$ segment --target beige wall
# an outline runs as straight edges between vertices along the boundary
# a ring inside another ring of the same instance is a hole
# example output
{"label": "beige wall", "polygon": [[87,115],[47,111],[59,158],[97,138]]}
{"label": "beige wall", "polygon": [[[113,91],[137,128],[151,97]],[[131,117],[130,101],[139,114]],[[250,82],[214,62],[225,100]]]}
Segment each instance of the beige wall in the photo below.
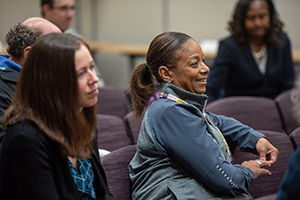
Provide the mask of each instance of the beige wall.
{"label": "beige wall", "polygon": [[[230,19],[236,0],[76,0],[78,7],[75,20],[73,24],[84,37],[89,40],[96,40],[121,43],[148,43],[158,34],[167,30],[171,30],[184,32],[190,35],[199,42],[204,39],[220,39],[228,35],[227,27],[227,23]],[[0,40],[4,43],[4,37],[9,27],[31,16],[40,16],[39,0],[0,0]],[[96,62],[102,74],[106,84],[113,85],[123,88],[127,87],[128,77],[130,73],[129,58],[124,55],[109,53],[99,52],[95,54]],[[299,24],[300,14],[299,10],[300,6],[300,0],[274,0],[276,6],[281,18],[285,23],[285,28],[291,39],[294,48],[300,48],[300,28]],[[136,60],[136,64],[144,61],[144,57]]]}
{"label": "beige wall", "polygon": [[4,41],[5,35],[9,28],[10,27],[15,24],[26,19],[26,18],[34,16],[39,16],[40,14],[38,0],[0,0],[0,39],[3,43]]}

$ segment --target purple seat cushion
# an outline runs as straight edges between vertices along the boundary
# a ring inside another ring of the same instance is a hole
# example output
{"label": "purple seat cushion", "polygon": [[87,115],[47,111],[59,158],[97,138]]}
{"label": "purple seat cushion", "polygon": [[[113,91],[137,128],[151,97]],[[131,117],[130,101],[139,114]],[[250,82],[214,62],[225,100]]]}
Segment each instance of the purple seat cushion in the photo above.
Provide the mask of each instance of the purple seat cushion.
{"label": "purple seat cushion", "polygon": [[127,96],[125,94],[124,90],[111,86],[106,86],[104,87],[100,87],[98,88],[99,90],[97,106],[97,113],[100,114],[114,115],[119,117],[123,119],[123,118],[128,112],[128,107],[130,103],[128,100]]}
{"label": "purple seat cushion", "polygon": [[234,97],[228,97],[214,101],[206,106],[206,111],[221,115],[224,115],[228,117],[232,117],[244,124],[248,125],[254,129],[265,130],[270,130],[274,131],[283,132],[283,130],[280,115],[274,100],[268,98],[260,97],[236,96]]}
{"label": "purple seat cushion", "polygon": [[262,196],[264,197],[255,198],[255,200],[276,200],[276,198],[277,194],[270,194],[272,195]]}
{"label": "purple seat cushion", "polygon": [[132,144],[136,144],[137,142],[138,137],[141,125],[142,119],[136,119],[134,116],[133,112],[129,112],[124,118],[125,125],[127,132],[127,133],[131,139],[132,143]]}
{"label": "purple seat cushion", "polygon": [[300,126],[300,125],[294,115],[293,106],[293,102],[292,104],[291,97],[292,92],[293,91],[289,90],[282,93],[275,98],[275,101],[276,103],[282,119],[283,127],[286,133],[289,134],[295,129]]}
{"label": "purple seat cushion", "polygon": [[131,200],[131,185],[129,175],[128,167],[129,163],[132,159],[135,153],[137,148],[136,145],[131,145],[119,149],[114,151],[107,155],[101,158],[101,162],[105,171],[109,188],[115,200]]}
{"label": "purple seat cushion", "polygon": [[97,119],[98,139],[98,146],[100,149],[104,149],[110,151],[116,150],[117,149],[131,144],[130,138],[128,138],[124,124],[123,120],[117,116],[107,115],[98,114],[96,115]]}
{"label": "purple seat cushion", "polygon": [[300,147],[300,127],[297,128],[291,132],[289,136],[290,136],[292,142],[293,142],[295,150],[298,148],[296,147]]}

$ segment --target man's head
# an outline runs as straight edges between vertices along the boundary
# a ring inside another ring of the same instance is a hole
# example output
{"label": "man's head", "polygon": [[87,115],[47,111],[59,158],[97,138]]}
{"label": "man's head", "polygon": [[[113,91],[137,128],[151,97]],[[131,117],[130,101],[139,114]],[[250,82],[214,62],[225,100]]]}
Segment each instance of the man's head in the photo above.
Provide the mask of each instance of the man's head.
{"label": "man's head", "polygon": [[41,5],[42,13],[43,17],[51,22],[60,28],[63,32],[70,28],[71,21],[73,17],[74,14],[75,2],[74,0],[41,0]]}
{"label": "man's head", "polygon": [[33,18],[28,18],[28,19],[22,22],[22,26],[23,25],[31,29],[36,30],[40,30],[42,33],[42,35],[45,35],[49,33],[56,32],[61,32],[61,30],[55,25],[47,20],[44,19],[39,17],[31,17]]}
{"label": "man's head", "polygon": [[7,51],[10,55],[10,60],[11,60],[22,66],[27,55],[32,45],[40,36],[45,35],[52,32],[61,32],[60,29],[50,22],[42,18],[37,17],[33,17],[28,19],[21,23],[19,23],[10,29],[6,35],[5,40],[6,38],[6,43],[8,44]]}

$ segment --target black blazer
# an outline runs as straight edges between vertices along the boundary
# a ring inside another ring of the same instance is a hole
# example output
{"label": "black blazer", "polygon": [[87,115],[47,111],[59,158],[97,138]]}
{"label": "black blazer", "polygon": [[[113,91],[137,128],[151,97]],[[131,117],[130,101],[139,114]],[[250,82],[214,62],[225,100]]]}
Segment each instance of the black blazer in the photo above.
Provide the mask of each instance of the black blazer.
{"label": "black blazer", "polygon": [[275,98],[279,94],[284,91],[292,88],[294,83],[294,71],[291,53],[291,47],[290,42],[286,34],[282,33],[280,37],[280,44],[273,47],[267,46],[267,56],[266,73],[262,74],[259,70],[251,51],[249,43],[247,42],[240,44],[232,36],[221,41],[219,47],[218,54],[208,76],[206,94],[209,96],[208,103],[218,98],[220,89],[222,88],[226,91],[224,96],[262,96],[271,98]]}
{"label": "black blazer", "polygon": [[19,77],[20,72],[10,68],[3,68],[5,69],[0,69],[0,149],[1,147],[1,139],[4,134],[3,127],[3,120],[4,114],[9,106],[11,102],[14,95],[16,84]]}
{"label": "black blazer", "polygon": [[[0,200],[7,200],[16,199],[20,200],[24,199],[37,200],[80,200],[81,198],[70,172],[66,157],[61,156],[58,144],[52,140],[43,132],[39,128],[33,121],[25,120],[9,127],[4,137],[3,144],[0,154]],[[93,154],[91,160],[94,176],[94,186],[97,199],[102,200],[114,200],[108,188],[105,173],[101,165],[96,141],[93,148]]]}

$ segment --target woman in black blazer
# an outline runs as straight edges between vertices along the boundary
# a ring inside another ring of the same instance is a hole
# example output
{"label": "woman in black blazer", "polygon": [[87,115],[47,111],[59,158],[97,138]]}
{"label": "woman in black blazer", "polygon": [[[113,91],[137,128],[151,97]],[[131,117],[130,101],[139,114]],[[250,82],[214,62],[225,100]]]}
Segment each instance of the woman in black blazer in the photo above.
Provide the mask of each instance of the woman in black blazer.
{"label": "woman in black blazer", "polygon": [[93,67],[93,61],[87,44],[77,37],[61,33],[52,33],[42,37],[35,42],[31,49],[21,72],[14,98],[4,117],[4,127],[6,131],[0,155],[0,200],[13,199],[48,200],[60,199],[71,200],[90,199],[113,200],[112,196],[108,189],[105,174],[100,162],[95,132],[96,128],[95,107],[98,92],[97,85],[98,78]]}
{"label": "woman in black blazer", "polygon": [[294,71],[291,53],[291,46],[290,41],[286,34],[282,32],[283,23],[279,19],[277,13],[271,0],[240,0],[237,4],[232,20],[229,24],[232,35],[220,42],[218,53],[208,78],[207,87],[208,103],[224,96],[262,96],[270,98],[274,98],[283,91],[291,89],[294,83]]}

